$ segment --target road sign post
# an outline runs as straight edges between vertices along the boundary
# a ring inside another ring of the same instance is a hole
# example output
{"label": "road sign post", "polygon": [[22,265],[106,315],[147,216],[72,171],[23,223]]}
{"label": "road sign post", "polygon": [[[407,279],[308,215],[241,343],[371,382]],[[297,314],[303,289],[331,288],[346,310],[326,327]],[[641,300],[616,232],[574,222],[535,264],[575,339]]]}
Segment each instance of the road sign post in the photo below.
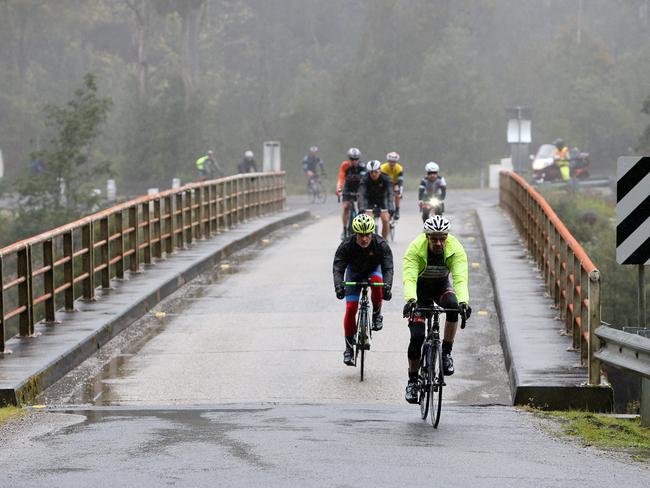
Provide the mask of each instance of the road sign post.
{"label": "road sign post", "polygon": [[644,266],[650,263],[650,157],[619,157],[617,167],[617,199],[616,256],[618,264],[627,264],[638,265],[638,307],[639,327],[645,327],[646,322],[645,303],[645,285]]}
{"label": "road sign post", "polygon": [[511,158],[515,173],[522,173],[523,162],[528,160],[528,145],[532,142],[530,109],[518,106],[517,107],[505,109],[508,121],[507,126],[507,141],[511,146]]}

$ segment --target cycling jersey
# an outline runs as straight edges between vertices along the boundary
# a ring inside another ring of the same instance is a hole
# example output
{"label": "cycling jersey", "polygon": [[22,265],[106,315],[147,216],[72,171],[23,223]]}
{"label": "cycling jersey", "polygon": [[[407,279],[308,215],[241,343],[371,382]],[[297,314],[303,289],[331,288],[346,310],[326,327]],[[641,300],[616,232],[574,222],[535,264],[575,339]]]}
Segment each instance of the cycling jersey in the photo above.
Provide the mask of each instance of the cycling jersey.
{"label": "cycling jersey", "polygon": [[388,175],[391,179],[394,185],[403,186],[403,167],[399,163],[395,163],[395,165],[391,168],[390,162],[384,162],[380,168],[382,173]]}
{"label": "cycling jersey", "polygon": [[356,193],[358,190],[362,175],[365,175],[365,166],[360,160],[357,166],[353,166],[349,160],[345,160],[340,164],[337,188],[340,188],[343,192]]}
{"label": "cycling jersey", "polygon": [[421,180],[418,193],[418,200],[424,200],[429,198],[435,196],[444,201],[446,194],[446,182],[443,176],[439,176],[436,180],[432,181],[425,177]]}
{"label": "cycling jersey", "polygon": [[324,173],[324,164],[320,157],[311,155],[306,155],[303,159],[303,172],[311,171],[315,174],[317,174],[317,168],[321,168],[320,169],[321,174]]}
{"label": "cycling jersey", "polygon": [[422,233],[411,242],[404,256],[403,263],[403,280],[405,297],[406,301],[413,299],[418,299],[417,289],[423,285],[433,287],[439,284],[448,282],[448,276],[451,271],[453,279],[453,285],[459,302],[469,302],[468,281],[468,265],[466,252],[457,238],[450,234],[447,237],[445,244],[444,259],[440,256],[438,260],[429,251],[427,234]]}
{"label": "cycling jersey", "polygon": [[379,177],[375,180],[371,176],[367,174],[362,177],[359,187],[359,205],[360,211],[371,209],[376,206],[381,209],[387,209],[392,212],[394,206],[393,185],[390,179],[387,175],[380,173]]}
{"label": "cycling jersey", "polygon": [[388,286],[392,286],[393,274],[393,265],[392,252],[387,242],[379,235],[373,233],[371,242],[368,247],[363,248],[356,243],[356,235],[352,235],[345,239],[339,246],[335,254],[333,265],[333,277],[335,287],[342,286],[344,282],[344,275],[347,267],[351,276],[361,277],[365,280],[377,271],[379,265],[383,274],[384,283]]}

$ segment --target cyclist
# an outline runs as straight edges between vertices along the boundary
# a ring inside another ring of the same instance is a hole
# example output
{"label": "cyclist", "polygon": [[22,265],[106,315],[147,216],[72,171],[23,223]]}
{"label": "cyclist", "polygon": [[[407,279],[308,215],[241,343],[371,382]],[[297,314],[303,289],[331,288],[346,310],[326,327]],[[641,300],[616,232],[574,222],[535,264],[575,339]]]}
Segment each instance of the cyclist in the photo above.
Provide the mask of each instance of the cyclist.
{"label": "cyclist", "polygon": [[309,189],[309,184],[312,179],[317,180],[321,176],[325,175],[324,163],[321,158],[317,155],[318,151],[318,146],[312,146],[309,148],[309,152],[303,159],[303,170],[306,176],[308,191]]}
{"label": "cyclist", "polygon": [[[433,197],[441,202],[445,199],[447,186],[444,177],[439,176],[439,165],[434,162],[428,162],[425,166],[426,176],[421,180],[418,192],[418,204],[421,210],[423,223],[428,219],[432,209],[429,202]],[[442,214],[442,206],[438,206],[438,208],[434,209],[434,213]]]}
{"label": "cyclist", "polygon": [[393,210],[394,199],[393,194],[393,185],[390,177],[381,172],[381,164],[377,159],[366,163],[366,174],[362,178],[359,187],[359,213],[365,212],[372,217],[375,212],[378,212],[382,222],[382,235],[384,239],[388,239],[390,214]]}
{"label": "cyclist", "polygon": [[345,286],[343,281],[355,281],[384,282],[384,287],[372,287],[371,292],[371,299],[373,308],[372,319],[372,330],[378,331],[383,328],[383,318],[381,314],[382,299],[390,300],[392,296],[391,290],[393,275],[393,259],[391,250],[387,242],[380,236],[374,234],[375,226],[374,219],[364,214],[359,214],[353,219],[352,226],[354,234],[345,239],[339,246],[335,254],[333,265],[333,275],[336,298],[341,299],[346,298],[346,309],[344,319],[344,329],[345,341],[344,364],[354,366],[353,348],[356,329],[356,314],[358,307],[360,287]]}
{"label": "cyclist", "polygon": [[224,173],[220,165],[214,157],[213,151],[209,150],[206,155],[201,157],[196,160],[196,166],[199,173],[199,180],[203,181],[214,178],[215,176],[219,177],[223,177]]}
{"label": "cyclist", "polygon": [[[424,222],[423,231],[408,247],[403,259],[403,279],[406,304],[403,311],[404,317],[409,317],[410,341],[408,349],[408,380],[405,397],[408,403],[418,403],[417,378],[422,346],[425,338],[425,318],[418,314],[417,306],[430,306],[432,301],[444,308],[459,308],[462,316],[466,319],[471,315],[471,309],[468,304],[469,300],[468,283],[468,265],[466,252],[458,239],[449,233],[450,223],[448,219],[440,215],[433,215]],[[446,376],[454,375],[454,366],[451,354],[458,323],[458,313],[447,313],[442,346],[443,371]],[[451,271],[453,279],[453,287],[448,277]]]}
{"label": "cyclist", "polygon": [[343,239],[346,234],[346,229],[350,212],[351,203],[356,201],[356,196],[361,178],[365,173],[365,169],[363,164],[360,160],[361,156],[361,151],[355,147],[351,147],[347,153],[348,159],[343,161],[340,165],[336,192],[337,196],[342,197],[342,213],[343,233],[341,237]]}
{"label": "cyclist", "polygon": [[381,165],[381,171],[391,178],[394,188],[394,211],[393,215],[395,220],[399,220],[399,214],[400,202],[403,192],[403,167],[398,162],[400,159],[400,155],[396,152],[389,152],[386,156],[386,162]]}
{"label": "cyclist", "polygon": [[254,153],[250,150],[245,150],[243,158],[238,165],[238,173],[241,174],[245,173],[258,172],[257,168],[256,163],[254,159]]}

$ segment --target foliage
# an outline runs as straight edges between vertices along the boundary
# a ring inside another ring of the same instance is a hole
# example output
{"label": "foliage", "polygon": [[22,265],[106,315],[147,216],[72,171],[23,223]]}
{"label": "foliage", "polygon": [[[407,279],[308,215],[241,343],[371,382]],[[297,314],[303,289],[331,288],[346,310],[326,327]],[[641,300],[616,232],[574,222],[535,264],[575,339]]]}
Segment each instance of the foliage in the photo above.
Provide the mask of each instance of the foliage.
{"label": "foliage", "polygon": [[615,202],[596,195],[558,191],[543,191],[545,198],[571,233],[581,245],[601,273],[601,307],[602,319],[618,328],[625,326],[638,326],[638,311],[637,302],[638,298],[637,275],[636,267],[619,265],[616,261],[615,212]]}
{"label": "foliage", "polygon": [[66,222],[90,210],[98,198],[90,193],[90,183],[99,176],[108,174],[108,164],[101,162],[95,162],[91,156],[93,141],[100,135],[100,126],[106,119],[111,103],[110,99],[98,97],[95,79],[91,73],[84,76],[84,86],[75,91],[73,99],[64,108],[49,104],[45,106],[46,125],[55,131],[55,135],[47,148],[33,153],[31,157],[35,164],[32,174],[26,175],[20,180],[18,188],[21,197],[20,220],[24,225],[20,230],[30,235],[43,229],[44,225],[52,227]]}
{"label": "foliage", "polygon": [[[645,129],[639,141],[639,146],[638,144],[637,151],[641,154],[646,155],[650,155],[650,124],[648,124]],[[645,99],[642,110],[642,113],[650,115],[650,95]]]}
{"label": "foliage", "polygon": [[559,411],[545,412],[537,411],[538,415],[549,416],[561,420],[563,425],[563,432],[568,435],[578,437],[585,445],[603,448],[624,449],[630,452],[630,450],[636,453],[635,459],[645,461],[650,458],[650,429],[640,426],[640,418],[622,418],[579,411]]}
{"label": "foliage", "polygon": [[7,406],[3,407],[0,407],[0,425],[12,419],[25,415],[26,411],[22,408],[11,406]]}

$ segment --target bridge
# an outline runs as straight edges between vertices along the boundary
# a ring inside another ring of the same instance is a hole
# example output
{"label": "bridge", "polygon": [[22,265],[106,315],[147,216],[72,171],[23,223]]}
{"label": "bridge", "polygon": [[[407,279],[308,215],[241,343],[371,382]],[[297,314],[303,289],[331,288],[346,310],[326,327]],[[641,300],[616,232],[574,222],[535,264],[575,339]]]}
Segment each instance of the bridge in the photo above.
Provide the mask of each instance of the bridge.
{"label": "bridge", "polygon": [[421,225],[414,195],[406,195],[393,249],[396,266],[393,301],[384,304],[385,328],[374,337],[365,382],[359,382],[357,369],[343,366],[342,307],[332,291],[331,264],[341,226],[337,203],[307,207],[301,197],[286,197],[282,174],[260,174],[192,185],[130,202],[0,251],[2,343],[0,382],[3,402],[37,405],[39,409],[19,431],[4,433],[2,468],[11,486],[18,480],[30,486],[58,486],[124,484],[198,486],[302,483],[307,486],[372,484],[384,486],[423,481],[480,486],[568,486],[580,481],[606,487],[615,482],[641,487],[648,470],[555,439],[535,415],[512,405],[610,410],[612,390],[600,384],[600,365],[590,352],[597,340],[589,324],[600,323],[597,306],[599,278],[595,267],[553,219],[515,175],[502,175],[501,191],[467,190],[450,193],[446,211],[470,259],[470,296],[474,312],[467,328],[458,334],[454,354],[458,372],[447,380],[441,424],[436,431],[420,420],[418,408],[404,403],[408,330],[402,315],[401,256]]}

